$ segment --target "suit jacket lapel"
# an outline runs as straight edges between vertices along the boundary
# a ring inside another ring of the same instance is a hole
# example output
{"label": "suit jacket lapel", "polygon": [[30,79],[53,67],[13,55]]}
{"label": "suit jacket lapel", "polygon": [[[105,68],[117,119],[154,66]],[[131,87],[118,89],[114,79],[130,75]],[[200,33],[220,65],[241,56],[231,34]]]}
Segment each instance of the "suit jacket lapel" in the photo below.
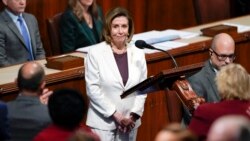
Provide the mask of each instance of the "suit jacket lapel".
{"label": "suit jacket lapel", "polygon": [[130,46],[129,45],[130,44],[126,44],[128,45],[127,49],[127,54],[128,58],[127,56],[128,61],[127,59],[128,63],[128,76],[129,74],[127,82],[125,86],[125,89],[127,89],[131,87],[132,77],[131,79],[130,74],[134,74],[133,73],[131,69],[132,68],[131,65],[133,65],[132,59],[133,57],[133,52]]}
{"label": "suit jacket lapel", "polygon": [[6,23],[12,32],[17,36],[20,41],[21,39],[21,41],[25,47],[25,43],[23,38],[19,30],[15,24],[9,16],[7,12],[6,14],[5,10],[3,13],[3,17]]}
{"label": "suit jacket lapel", "polygon": [[81,25],[82,28],[81,29],[85,35],[86,39],[87,37],[89,41],[92,41],[90,42],[94,44],[95,42],[96,44],[95,39],[95,38],[91,30],[85,22],[81,23],[82,27]]}
{"label": "suit jacket lapel", "polygon": [[209,64],[208,65],[208,69],[206,70],[207,74],[207,78],[209,81],[213,89],[214,93],[216,93],[216,97],[219,98],[217,89],[216,84],[214,79],[216,74],[213,69],[214,69],[210,62],[208,62]]}
{"label": "suit jacket lapel", "polygon": [[104,51],[103,50],[103,55],[104,57],[102,58],[106,60],[104,61],[108,63],[105,65],[108,65],[110,69],[111,73],[110,71],[110,74],[113,74],[115,78],[116,79],[118,80],[120,85],[122,86],[120,87],[124,87],[121,75],[120,74],[119,70],[114,57],[112,50],[110,46],[111,45],[106,45]]}

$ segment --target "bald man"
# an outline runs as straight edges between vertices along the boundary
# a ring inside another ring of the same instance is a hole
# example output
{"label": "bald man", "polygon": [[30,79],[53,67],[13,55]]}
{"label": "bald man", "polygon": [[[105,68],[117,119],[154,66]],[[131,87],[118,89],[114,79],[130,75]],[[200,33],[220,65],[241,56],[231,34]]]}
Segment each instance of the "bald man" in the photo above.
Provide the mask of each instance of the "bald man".
{"label": "bald man", "polygon": [[224,116],[216,120],[213,124],[209,131],[207,141],[244,141],[242,140],[249,141],[250,139],[250,120],[247,118],[243,116],[237,115],[227,115],[229,116]]}
{"label": "bald man", "polygon": [[[204,67],[197,73],[188,78],[188,80],[196,94],[205,98],[206,102],[216,102],[220,101],[220,97],[215,83],[215,78],[216,74],[220,69],[222,67],[233,62],[235,59],[235,43],[232,37],[229,35],[225,33],[220,33],[213,38],[211,47],[209,50],[210,59],[209,60],[205,62]],[[191,118],[191,114],[186,110],[184,110],[184,119],[186,124],[189,124]]]}
{"label": "bald man", "polygon": [[206,62],[204,68],[196,74],[192,76],[188,79],[191,84],[192,87],[197,94],[205,98],[206,102],[216,102],[220,100],[220,96],[219,95],[216,87],[214,77],[215,79],[216,74],[220,69],[222,67],[233,62],[235,58],[235,43],[231,36],[225,33],[221,33],[221,34],[216,35],[213,39],[211,47],[209,50],[210,59]]}
{"label": "bald man", "polygon": [[162,129],[158,132],[155,138],[155,141],[197,141],[197,137],[190,131],[188,129],[184,128],[178,123],[172,123],[168,125]]}
{"label": "bald man", "polygon": [[12,140],[25,141],[32,140],[36,134],[51,123],[51,120],[48,112],[47,105],[41,103],[40,98],[41,94],[49,95],[52,93],[45,89],[45,73],[43,67],[39,63],[35,62],[28,62],[23,65],[19,70],[18,75],[16,82],[20,92],[17,98],[13,101],[7,103],[8,111],[9,112],[8,116],[10,124],[10,131]]}

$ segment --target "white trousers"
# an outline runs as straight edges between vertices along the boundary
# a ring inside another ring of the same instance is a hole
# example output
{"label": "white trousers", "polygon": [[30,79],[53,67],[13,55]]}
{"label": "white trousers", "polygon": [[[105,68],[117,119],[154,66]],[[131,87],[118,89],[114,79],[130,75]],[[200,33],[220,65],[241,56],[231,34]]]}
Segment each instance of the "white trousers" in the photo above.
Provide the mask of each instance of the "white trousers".
{"label": "white trousers", "polygon": [[94,128],[91,128],[92,132],[96,133],[99,137],[101,141],[136,141],[136,139],[138,128],[135,128],[128,133],[124,133],[120,132],[117,130],[102,130]]}

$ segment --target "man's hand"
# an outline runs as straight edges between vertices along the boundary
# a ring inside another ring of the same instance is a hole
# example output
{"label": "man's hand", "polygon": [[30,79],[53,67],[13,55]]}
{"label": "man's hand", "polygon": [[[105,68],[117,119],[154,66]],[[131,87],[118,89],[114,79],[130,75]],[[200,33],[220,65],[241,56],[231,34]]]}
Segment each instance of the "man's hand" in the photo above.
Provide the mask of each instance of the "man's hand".
{"label": "man's hand", "polygon": [[39,98],[40,98],[40,102],[43,104],[47,105],[48,104],[48,100],[50,96],[53,92],[54,91],[50,91],[50,90],[46,88],[47,89],[43,89],[43,91]]}

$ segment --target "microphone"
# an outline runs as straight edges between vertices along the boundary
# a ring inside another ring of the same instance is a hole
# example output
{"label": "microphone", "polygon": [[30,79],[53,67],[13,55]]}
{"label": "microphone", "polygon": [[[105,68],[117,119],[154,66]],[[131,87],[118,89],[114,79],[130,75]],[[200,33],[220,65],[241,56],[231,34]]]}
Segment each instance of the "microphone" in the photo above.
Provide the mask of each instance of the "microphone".
{"label": "microphone", "polygon": [[135,42],[135,46],[141,49],[148,48],[149,49],[158,50],[165,53],[169,56],[170,56],[175,66],[176,69],[178,66],[177,62],[176,61],[172,55],[167,51],[157,48],[156,48],[153,46],[149,44],[148,44],[143,40],[138,40]]}

